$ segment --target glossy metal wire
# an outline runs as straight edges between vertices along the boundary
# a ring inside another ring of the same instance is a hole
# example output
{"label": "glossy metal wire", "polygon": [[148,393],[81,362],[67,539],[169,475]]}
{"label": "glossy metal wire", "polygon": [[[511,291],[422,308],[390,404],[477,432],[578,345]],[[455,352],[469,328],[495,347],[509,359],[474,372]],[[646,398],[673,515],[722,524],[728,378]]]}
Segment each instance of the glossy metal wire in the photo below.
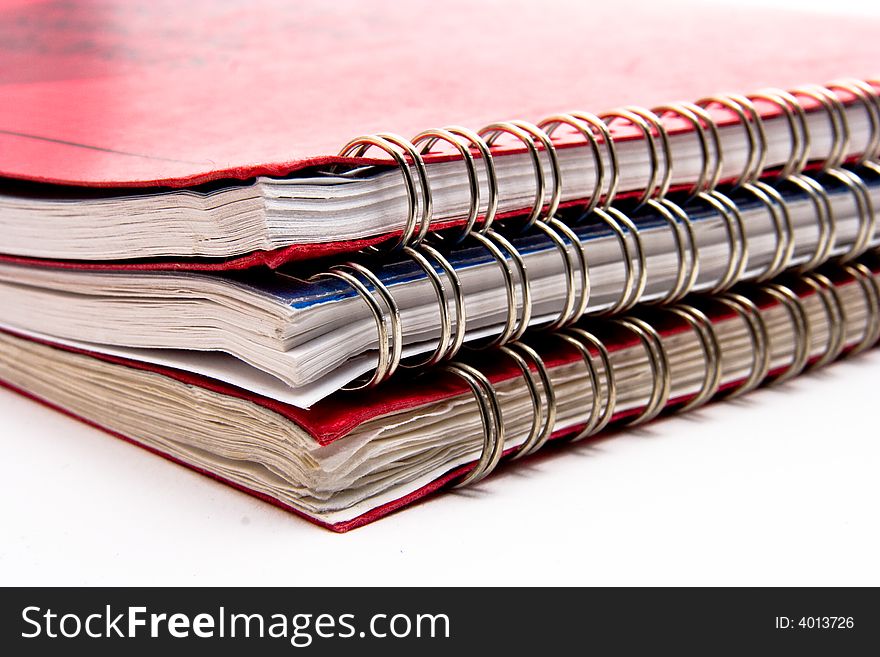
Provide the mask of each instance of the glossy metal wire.
{"label": "glossy metal wire", "polygon": [[[838,169],[851,158],[861,165],[880,158],[880,96],[872,82],[848,79],[790,90],[768,89],[746,95],[730,93],[704,97],[695,103],[680,102],[661,105],[651,109],[631,105],[596,115],[581,111],[553,114],[535,124],[519,120],[492,123],[477,131],[457,126],[422,131],[410,141],[390,132],[353,139],[340,150],[340,157],[362,158],[373,147],[385,152],[401,173],[407,201],[407,212],[401,235],[389,246],[393,251],[422,242],[431,230],[434,200],[424,159],[439,141],[449,144],[464,164],[470,200],[461,228],[453,238],[459,243],[474,231],[486,232],[491,228],[499,207],[498,177],[492,148],[503,134],[523,145],[534,172],[535,188],[534,200],[522,225],[524,229],[553,217],[563,198],[581,198],[585,215],[599,208],[608,209],[616,198],[621,183],[620,162],[612,128],[621,122],[633,126],[640,134],[648,153],[648,180],[637,201],[638,205],[665,197],[674,182],[674,150],[669,121],[684,121],[697,139],[701,155],[701,167],[688,192],[691,197],[714,190],[722,179],[725,156],[719,121],[712,114],[717,110],[727,112],[724,125],[728,125],[731,114],[743,130],[747,151],[742,170],[731,180],[734,188],[756,183],[767,173],[768,144],[766,118],[755,103],[774,106],[790,130],[790,153],[776,175],[783,179],[801,174],[810,159],[816,161],[807,113],[822,111],[827,117],[833,143],[821,165],[823,170]],[[571,147],[585,146],[596,181],[591,189],[570,190],[571,183],[564,180],[557,145]],[[860,153],[849,153],[852,132],[842,94],[849,102],[862,104],[868,117],[869,136]],[[561,125],[569,128],[563,142],[553,141]],[[485,178],[488,195],[484,210],[480,170]]]}

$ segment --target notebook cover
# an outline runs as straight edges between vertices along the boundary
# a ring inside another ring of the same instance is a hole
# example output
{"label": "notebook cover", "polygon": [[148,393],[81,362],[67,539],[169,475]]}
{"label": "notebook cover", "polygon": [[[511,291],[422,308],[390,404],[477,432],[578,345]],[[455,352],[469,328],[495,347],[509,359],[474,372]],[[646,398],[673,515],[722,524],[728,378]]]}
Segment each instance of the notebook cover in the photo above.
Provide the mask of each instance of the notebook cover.
{"label": "notebook cover", "polygon": [[411,136],[424,129],[454,123],[475,127],[506,118],[535,118],[572,107],[597,111],[628,103],[651,104],[727,90],[748,91],[770,85],[784,87],[842,76],[869,77],[877,72],[879,22],[858,18],[841,18],[746,8],[638,2],[636,6],[574,2],[391,2],[255,0],[249,3],[155,0],[97,0],[79,3],[47,0],[4,0],[0,6],[0,175],[15,179],[97,187],[180,187],[224,179],[248,179],[260,174],[283,175],[304,167],[329,164],[342,145],[354,136],[384,130]]}

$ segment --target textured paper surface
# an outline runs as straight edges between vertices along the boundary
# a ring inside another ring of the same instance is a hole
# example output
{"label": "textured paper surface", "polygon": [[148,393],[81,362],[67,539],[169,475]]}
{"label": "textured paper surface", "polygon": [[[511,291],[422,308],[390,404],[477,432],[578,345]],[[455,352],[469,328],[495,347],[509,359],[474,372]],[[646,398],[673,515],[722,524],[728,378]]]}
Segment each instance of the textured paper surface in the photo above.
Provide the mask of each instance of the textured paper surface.
{"label": "textured paper surface", "polygon": [[579,2],[391,2],[257,0],[253,2],[110,0],[67,2],[15,0],[0,3],[0,175],[22,179],[94,186],[188,185],[223,178],[248,178],[258,174],[283,174],[310,164],[326,162],[352,137],[378,131],[393,131],[409,137],[424,129],[454,123],[475,127],[510,118],[537,119],[552,112],[576,108],[599,111],[630,102],[648,105],[720,91],[750,91],[767,85],[790,86],[842,76],[876,76],[878,22],[738,8],[706,8],[666,3],[606,6]]}

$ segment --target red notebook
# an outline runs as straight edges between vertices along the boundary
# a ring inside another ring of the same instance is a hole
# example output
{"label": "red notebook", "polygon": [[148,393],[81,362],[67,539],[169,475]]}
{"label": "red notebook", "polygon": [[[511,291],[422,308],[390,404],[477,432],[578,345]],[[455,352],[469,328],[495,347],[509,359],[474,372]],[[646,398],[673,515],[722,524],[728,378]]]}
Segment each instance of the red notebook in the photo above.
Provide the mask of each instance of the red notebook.
{"label": "red notebook", "polygon": [[[458,124],[475,130],[494,121],[518,118],[532,120],[575,108],[597,112],[633,102],[648,107],[675,99],[695,100],[717,91],[746,93],[768,86],[787,88],[849,76],[868,79],[877,69],[876,22],[764,10],[657,3],[630,8],[570,2],[493,4],[453,1],[442,4],[385,2],[254,2],[243,5],[209,2],[165,3],[121,1],[62,3],[17,0],[0,6],[0,81],[4,101],[0,106],[0,222],[0,254],[27,261],[145,267],[235,268],[331,254],[398,238],[405,231],[406,197],[394,165],[350,173],[357,162],[394,164],[379,148],[358,157],[338,158],[341,147],[357,136],[389,131],[410,138],[426,129]],[[467,218],[467,180],[455,147],[441,144],[424,157],[437,173],[435,198],[431,229],[463,224]],[[585,143],[562,128],[553,135],[559,149],[572,151],[561,177],[563,206],[611,191],[578,178],[575,160],[587,158]],[[386,224],[370,215],[359,229],[350,228],[358,203],[331,217],[334,194],[360,189],[372,180],[362,204],[369,205],[380,189],[393,188]],[[499,217],[530,211],[538,182],[526,180],[499,187]],[[840,87],[831,90],[851,111],[853,134],[846,156],[863,154],[867,137],[858,131],[866,112],[852,94]],[[643,133],[628,120],[609,118],[613,136],[637,159],[647,159]],[[708,103],[709,113],[731,140],[743,140],[742,118],[725,106]],[[524,145],[507,134],[492,152],[512,157],[515,166],[529,166]],[[242,213],[220,218],[210,200],[219,188],[249,197],[244,201],[223,197],[222,207],[242,206]],[[758,115],[785,134],[778,104],[755,100]],[[547,191],[538,208],[548,210],[553,179],[546,150],[537,140]],[[773,173],[789,156],[785,141],[770,147],[765,174]],[[679,157],[671,187],[689,187],[696,173]],[[681,116],[661,116],[672,135],[694,130]],[[638,195],[643,181],[636,173],[622,181],[618,194]],[[461,187],[464,201],[438,192],[446,174]],[[816,138],[809,159],[824,159],[831,139]],[[809,93],[796,98],[814,116],[823,108]],[[815,116],[810,126],[827,137],[829,119]],[[728,158],[723,178],[735,179],[741,165]],[[488,214],[488,193],[484,190],[477,223]],[[696,143],[693,137],[680,139],[680,154]],[[252,235],[228,247],[237,230]],[[485,169],[477,165],[478,183],[487,185]],[[212,221],[190,226],[208,212]],[[98,206],[110,208],[98,220]]]}
{"label": "red notebook", "polygon": [[610,426],[648,421],[664,410],[688,410],[719,396],[742,394],[763,383],[780,382],[805,370],[872,347],[880,337],[880,267],[873,255],[849,265],[787,281],[612,320],[599,321],[557,334],[534,335],[528,341],[413,376],[399,378],[361,395],[339,393],[305,410],[192,373],[29,339],[13,333],[0,332],[0,379],[6,386],[111,433],[337,531],[356,528],[450,485],[472,484],[491,473],[503,457],[509,460],[538,451],[549,441],[587,438]]}

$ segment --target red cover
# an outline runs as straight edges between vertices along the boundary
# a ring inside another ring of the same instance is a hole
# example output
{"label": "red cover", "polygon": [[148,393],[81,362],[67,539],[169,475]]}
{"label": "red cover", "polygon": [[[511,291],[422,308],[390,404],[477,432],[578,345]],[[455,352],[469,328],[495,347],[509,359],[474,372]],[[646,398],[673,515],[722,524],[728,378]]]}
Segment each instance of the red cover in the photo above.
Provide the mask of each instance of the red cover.
{"label": "red cover", "polygon": [[284,174],[311,164],[326,163],[350,137],[386,129],[409,137],[424,129],[454,123],[475,127],[504,118],[534,118],[569,108],[600,110],[627,103],[650,104],[722,90],[750,91],[768,85],[784,87],[842,76],[870,77],[878,68],[877,22],[734,7],[709,8],[666,3],[604,4],[577,2],[474,2],[451,0],[442,3],[338,0],[289,3],[279,0],[230,3],[211,0],[95,0],[88,2],[5,0],[0,6],[0,175],[16,179],[102,187],[184,186],[225,178],[249,178],[259,174]]}

